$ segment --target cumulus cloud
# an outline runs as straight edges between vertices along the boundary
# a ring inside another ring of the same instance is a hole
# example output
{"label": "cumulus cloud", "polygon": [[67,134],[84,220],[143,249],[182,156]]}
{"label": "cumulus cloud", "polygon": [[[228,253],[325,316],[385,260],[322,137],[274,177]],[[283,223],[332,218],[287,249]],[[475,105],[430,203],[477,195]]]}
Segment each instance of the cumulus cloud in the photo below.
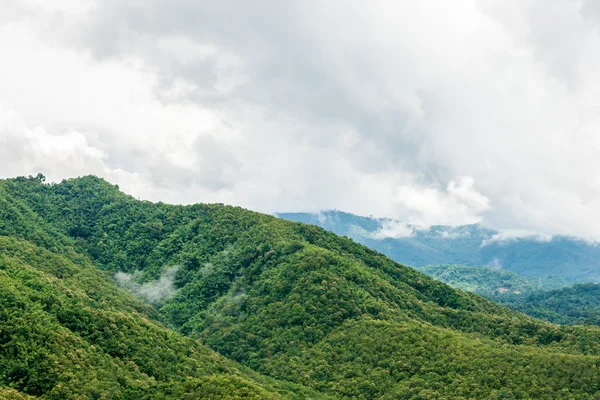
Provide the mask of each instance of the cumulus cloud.
{"label": "cumulus cloud", "polygon": [[481,214],[491,209],[490,200],[475,189],[473,179],[469,177],[462,177],[456,181],[451,180],[444,190],[434,187],[423,187],[404,185],[399,186],[396,190],[396,202],[407,210],[409,224],[427,228],[434,224],[455,225],[472,224],[481,222],[482,218]]}
{"label": "cumulus cloud", "polygon": [[32,127],[26,125],[19,114],[13,111],[4,109],[0,106],[0,158],[4,161],[0,173],[4,177],[11,177],[19,175],[34,175],[39,172],[45,173],[50,180],[59,180],[67,176],[77,176],[85,174],[95,174],[109,178],[118,179],[126,178],[124,171],[110,168],[106,163],[107,153],[91,144],[83,133],[72,130],[56,133],[50,133],[42,126]]}
{"label": "cumulus cloud", "polygon": [[105,176],[133,195],[148,199],[182,203],[203,201],[233,203],[265,212],[334,209],[397,219],[416,225],[482,223],[495,228],[571,235],[600,240],[600,180],[595,172],[599,168],[600,124],[597,114],[600,89],[600,11],[592,0],[490,0],[443,2],[431,0],[412,2],[334,0],[329,2],[260,0],[247,5],[233,0],[214,1],[160,0],[149,2],[47,0],[7,1],[0,2],[0,45],[4,55],[0,68],[0,102],[5,110],[13,110],[22,122],[0,131],[3,157],[12,162],[0,166],[0,176],[45,173],[53,180],[89,172]]}
{"label": "cumulus cloud", "polygon": [[175,282],[175,277],[179,267],[174,266],[165,269],[158,280],[148,282],[140,284],[139,280],[141,276],[141,271],[137,271],[133,273],[116,272],[114,276],[118,285],[129,290],[139,297],[152,304],[159,304],[173,295],[176,291]]}

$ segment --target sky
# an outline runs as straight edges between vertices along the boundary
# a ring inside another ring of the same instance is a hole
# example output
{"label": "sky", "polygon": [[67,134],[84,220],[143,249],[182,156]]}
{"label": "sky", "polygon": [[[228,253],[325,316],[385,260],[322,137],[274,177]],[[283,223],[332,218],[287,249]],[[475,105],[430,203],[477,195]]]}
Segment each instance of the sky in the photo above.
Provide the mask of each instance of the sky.
{"label": "sky", "polygon": [[174,203],[223,202],[267,213],[332,209],[396,219],[422,226],[480,223],[490,227],[516,232],[571,235],[598,242],[600,235],[600,2],[592,0],[458,0],[454,1],[256,0],[252,2],[185,0],[0,0],[0,178],[43,173],[50,182],[88,174],[102,176],[138,198]]}

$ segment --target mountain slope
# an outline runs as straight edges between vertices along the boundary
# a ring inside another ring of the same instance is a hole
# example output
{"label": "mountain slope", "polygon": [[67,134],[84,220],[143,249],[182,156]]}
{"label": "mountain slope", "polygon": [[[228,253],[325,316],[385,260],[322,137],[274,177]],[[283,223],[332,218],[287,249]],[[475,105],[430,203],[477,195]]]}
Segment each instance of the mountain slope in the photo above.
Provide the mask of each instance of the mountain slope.
{"label": "mountain slope", "polygon": [[422,272],[455,288],[479,294],[508,307],[534,317],[562,324],[577,324],[600,325],[600,284],[575,284],[571,286],[553,290],[541,290],[540,287],[560,286],[555,282],[548,282],[549,277],[542,283],[538,277],[533,283],[519,275],[510,272],[497,269],[482,267],[472,267],[460,265],[437,265],[417,268]]}
{"label": "mountain slope", "polygon": [[[290,396],[288,381],[340,398],[512,398],[553,399],[559,397],[590,398],[600,390],[600,330],[593,328],[562,327],[539,321],[495,304],[476,295],[455,290],[361,245],[314,226],[289,222],[234,207],[215,205],[174,206],[137,201],[96,177],[84,177],[49,186],[36,179],[1,180],[0,187],[8,201],[21,207],[19,219],[34,220],[42,238],[30,237],[47,247],[65,241],[66,258],[91,257],[98,267],[112,274],[119,272],[143,287],[165,279],[164,270],[176,271],[173,282],[176,290],[155,303],[158,317],[179,332],[196,338],[228,357],[278,381],[243,372],[237,373],[256,391]],[[6,224],[11,236],[28,240],[29,231]],[[120,351],[120,342],[130,339],[116,337],[104,351]],[[147,367],[170,371],[163,358]],[[58,243],[44,241],[44,231],[58,234]],[[183,358],[177,363],[185,371],[193,361]],[[236,376],[236,372],[228,370],[222,377]],[[132,337],[140,341],[139,334],[132,332]]]}
{"label": "mountain slope", "polygon": [[[48,398],[99,398],[124,399],[205,397],[216,398],[270,398],[319,396],[313,392],[294,385],[279,383],[238,366],[195,341],[173,332],[153,320],[159,317],[157,312],[116,287],[109,275],[97,269],[66,245],[62,249],[60,243],[70,243],[67,237],[50,237],[40,230],[30,238],[53,247],[57,244],[60,255],[15,237],[0,236],[0,384],[15,389],[0,388],[0,398],[27,399],[26,394]],[[10,229],[16,237],[19,231],[30,236],[23,228],[31,224],[15,225]],[[20,218],[24,214],[10,214]],[[12,210],[4,206],[3,211]]]}
{"label": "mountain slope", "polygon": [[[443,264],[460,264],[470,266],[493,266],[531,278],[544,278],[549,275],[557,276],[567,282],[600,282],[600,247],[574,238],[559,236],[551,238],[541,237],[503,238],[502,233],[476,225],[468,225],[456,227],[442,226],[433,226],[426,230],[415,229],[392,220],[362,217],[330,209],[317,214],[305,213],[278,213],[277,216],[288,220],[318,225],[339,235],[345,235],[400,262],[418,267]],[[546,287],[546,289],[554,289],[558,287]],[[545,283],[556,282],[550,280]]]}
{"label": "mountain slope", "polygon": [[455,288],[479,294],[485,296],[507,295],[512,294],[519,294],[535,290],[535,285],[521,276],[504,270],[482,267],[475,267],[459,265],[430,265],[432,266],[418,267],[416,269]]}
{"label": "mountain slope", "polygon": [[548,291],[536,291],[515,296],[505,296],[501,298],[493,298],[507,306],[535,317],[548,320],[556,323],[569,324],[579,324],[600,325],[600,284],[576,284],[570,287]]}

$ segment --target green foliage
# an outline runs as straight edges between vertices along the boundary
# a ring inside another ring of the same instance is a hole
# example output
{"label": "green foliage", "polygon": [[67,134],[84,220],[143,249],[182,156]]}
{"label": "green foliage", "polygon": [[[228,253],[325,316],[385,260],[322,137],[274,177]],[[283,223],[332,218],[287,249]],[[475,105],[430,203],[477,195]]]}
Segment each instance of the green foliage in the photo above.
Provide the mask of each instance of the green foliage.
{"label": "green foliage", "polygon": [[[0,340],[0,384],[28,394],[50,398],[89,397],[104,398],[316,398],[327,395],[342,398],[404,398],[409,399],[484,398],[589,399],[600,390],[600,328],[553,325],[504,308],[477,295],[456,290],[354,242],[314,226],[294,223],[231,206],[213,205],[174,206],[137,201],[99,178],[85,177],[48,185],[37,179],[0,180],[0,197],[14,209],[0,225],[0,249],[2,254]],[[137,272],[142,281],[156,281],[165,269],[178,265],[174,294],[151,308],[113,284],[115,272]]]}
{"label": "green foliage", "polygon": [[[222,398],[280,398],[279,393],[305,393],[304,389],[286,384],[277,383],[241,368],[191,339],[182,336],[152,321],[157,312],[112,285],[108,276],[90,265],[76,265],[66,258],[22,241],[0,236],[0,384],[13,387],[23,393],[50,399],[81,398],[113,399]],[[25,398],[15,391],[0,389],[0,398]]]}
{"label": "green foliage", "polygon": [[534,291],[526,294],[501,297],[490,297],[493,299],[509,307],[520,311],[529,315],[556,323],[565,324],[575,324],[600,325],[600,284],[576,284],[570,287],[549,291]]}
{"label": "green foliage", "polygon": [[0,399],[7,400],[32,400],[36,399],[36,397],[30,396],[17,391],[17,390],[12,389],[3,387],[0,387]]}
{"label": "green foliage", "polygon": [[[593,393],[598,389],[597,378],[599,370],[595,359],[578,355],[560,356],[525,346],[499,345],[489,340],[479,340],[447,330],[425,325],[365,319],[347,322],[338,330],[310,349],[295,361],[294,369],[304,376],[304,382],[318,381],[320,390],[335,392],[349,398],[471,398],[484,399],[492,396],[495,391],[508,390],[520,398],[551,399],[562,398],[556,393],[573,394],[579,391]],[[544,376],[553,376],[545,380]]]}
{"label": "green foliage", "polygon": [[496,269],[481,267],[472,267],[460,265],[434,265],[436,266],[418,267],[420,271],[453,287],[479,294],[513,309],[538,318],[561,324],[577,324],[600,325],[600,284],[576,284],[572,286],[553,290],[543,290],[548,287],[562,286],[559,278],[548,277],[542,282],[534,278],[527,279],[511,272]]}
{"label": "green foliage", "polygon": [[520,275],[505,270],[482,267],[475,267],[460,265],[433,265],[424,267],[417,267],[418,270],[455,288],[487,296],[496,295],[501,295],[519,294],[531,291],[535,289],[534,285]]}

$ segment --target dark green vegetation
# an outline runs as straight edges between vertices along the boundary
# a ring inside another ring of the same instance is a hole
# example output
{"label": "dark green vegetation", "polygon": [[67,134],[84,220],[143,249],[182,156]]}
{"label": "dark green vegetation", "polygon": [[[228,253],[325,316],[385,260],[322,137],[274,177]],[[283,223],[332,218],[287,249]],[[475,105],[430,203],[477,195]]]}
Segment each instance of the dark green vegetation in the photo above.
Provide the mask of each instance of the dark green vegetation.
{"label": "dark green vegetation", "polygon": [[[593,327],[570,327],[550,324],[504,308],[475,294],[460,292],[350,240],[313,226],[290,222],[235,207],[216,205],[175,206],[137,201],[97,177],[84,177],[49,186],[37,178],[0,181],[0,231],[2,247],[0,341],[0,385],[25,394],[54,398],[74,397],[78,393],[92,398],[197,397],[306,397],[417,399],[472,398],[590,399],[600,391],[600,329]],[[147,307],[114,283],[115,272],[126,272],[145,289],[164,283],[166,270],[173,271],[175,292]]]}
{"label": "dark green vegetation", "polygon": [[[479,225],[468,225],[456,227],[442,226],[433,226],[427,230],[415,230],[413,235],[405,237],[384,237],[376,234],[381,228],[395,221],[366,217],[362,217],[334,210],[322,212],[318,214],[304,213],[281,213],[276,215],[282,218],[294,221],[318,225],[339,235],[345,235],[406,265],[419,266],[446,264],[458,264],[472,266],[488,266],[500,267],[504,270],[517,273],[527,278],[540,279],[546,283],[559,283],[553,278],[558,277],[566,283],[581,282],[600,282],[600,247],[575,238],[556,236],[550,240],[543,240],[533,237],[525,237],[501,240],[497,231],[485,228]],[[554,289],[559,287],[548,286],[544,289]]]}
{"label": "dark green vegetation", "polygon": [[538,318],[561,324],[577,324],[600,325],[600,284],[576,284],[572,286],[553,290],[544,290],[539,288],[563,286],[558,278],[549,277],[543,281],[534,278],[526,279],[516,274],[502,270],[482,267],[474,267],[459,265],[438,265],[434,266],[419,267],[418,270],[453,287],[482,295],[506,306]]}

